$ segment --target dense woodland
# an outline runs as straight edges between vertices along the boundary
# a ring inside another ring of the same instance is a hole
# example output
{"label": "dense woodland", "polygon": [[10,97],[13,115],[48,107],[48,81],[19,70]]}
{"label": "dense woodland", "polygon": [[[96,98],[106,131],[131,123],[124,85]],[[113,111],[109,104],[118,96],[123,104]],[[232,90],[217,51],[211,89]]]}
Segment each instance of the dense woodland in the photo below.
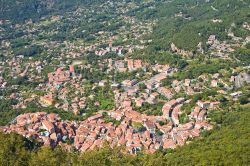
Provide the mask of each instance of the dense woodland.
{"label": "dense woodland", "polygon": [[66,11],[73,10],[77,8],[78,6],[83,4],[86,6],[92,5],[94,4],[99,5],[104,1],[102,0],[90,0],[92,1],[86,0],[73,0],[69,1],[65,0],[24,0],[20,1],[12,0],[3,0],[2,2],[1,0],[0,13],[0,18],[13,20],[13,21],[18,23],[24,21],[28,19],[32,19],[35,21],[46,15],[51,14],[60,14]]}

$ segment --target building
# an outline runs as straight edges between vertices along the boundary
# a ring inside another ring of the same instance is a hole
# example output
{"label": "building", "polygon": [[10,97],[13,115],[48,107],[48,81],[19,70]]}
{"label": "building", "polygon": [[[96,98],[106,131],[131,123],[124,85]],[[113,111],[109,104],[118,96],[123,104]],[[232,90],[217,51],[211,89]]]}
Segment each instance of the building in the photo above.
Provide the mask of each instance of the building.
{"label": "building", "polygon": [[129,71],[131,71],[139,69],[143,67],[142,62],[141,60],[127,60],[127,63]]}
{"label": "building", "polygon": [[148,131],[152,134],[155,134],[156,127],[154,123],[153,122],[148,120],[148,121],[145,122],[144,125]]}
{"label": "building", "polygon": [[213,87],[217,87],[218,85],[218,81],[216,80],[212,80],[211,83],[212,88]]}
{"label": "building", "polygon": [[40,99],[40,104],[45,107],[53,105],[54,103],[53,95],[51,94],[47,94],[49,95],[41,96]]}
{"label": "building", "polygon": [[210,102],[209,101],[205,101],[205,102],[199,100],[197,103],[198,106],[204,109],[208,109],[210,106]]}
{"label": "building", "polygon": [[42,120],[42,125],[44,129],[51,133],[54,133],[55,131],[55,127],[54,126],[50,121],[44,120],[43,122]]}
{"label": "building", "polygon": [[169,99],[171,99],[172,98],[174,94],[172,93],[171,89],[169,89],[164,87],[160,87],[159,89],[158,87],[158,92],[165,97]]}

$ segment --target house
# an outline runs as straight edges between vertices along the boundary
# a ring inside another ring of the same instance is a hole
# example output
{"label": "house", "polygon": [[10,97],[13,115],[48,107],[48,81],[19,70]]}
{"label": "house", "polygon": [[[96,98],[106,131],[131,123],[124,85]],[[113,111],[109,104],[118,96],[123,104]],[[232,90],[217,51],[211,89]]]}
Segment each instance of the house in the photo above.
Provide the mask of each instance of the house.
{"label": "house", "polygon": [[208,109],[210,106],[210,102],[209,101],[205,101],[205,102],[199,100],[197,103],[197,105],[204,109]]}
{"label": "house", "polygon": [[216,40],[216,36],[214,35],[210,35],[208,39],[207,44],[211,44],[210,45],[214,44],[214,43]]}
{"label": "house", "polygon": [[177,126],[179,123],[179,113],[182,111],[180,109],[182,105],[179,105],[175,107],[172,112],[172,119],[175,126]]}
{"label": "house", "polygon": [[54,133],[55,131],[55,127],[54,126],[50,121],[44,120],[43,122],[42,120],[42,125],[44,129],[51,133]]}
{"label": "house", "polygon": [[95,120],[100,118],[104,115],[100,114],[96,114],[96,115],[89,117],[88,120],[89,121]]}
{"label": "house", "polygon": [[210,108],[214,108],[212,109],[217,108],[218,108],[220,104],[220,102],[211,102],[210,104]]}
{"label": "house", "polygon": [[69,70],[71,76],[74,76],[75,74],[75,69],[73,65],[70,65]]}
{"label": "house", "polygon": [[[120,61],[115,61],[115,65],[116,69],[120,72],[126,72],[127,70],[127,68],[125,68],[125,65],[123,61],[119,60]],[[113,63],[108,64],[111,66],[112,64]]]}
{"label": "house", "polygon": [[102,80],[97,84],[101,87],[104,87],[106,85],[107,81],[106,80]]}
{"label": "house", "polygon": [[144,125],[148,131],[152,134],[155,134],[156,127],[154,123],[151,121],[147,120],[144,124]]}
{"label": "house", "polygon": [[232,93],[229,95],[232,96],[234,98],[236,98],[242,95],[242,92],[240,91]]}
{"label": "house", "polygon": [[197,119],[201,121],[203,121],[207,112],[205,111],[207,110],[204,110],[200,111],[200,112]]}
{"label": "house", "polygon": [[149,95],[151,96],[149,97],[154,98],[156,98],[160,95],[156,92],[153,93]]}
{"label": "house", "polygon": [[143,67],[142,65],[142,61],[140,60],[135,60],[134,63],[134,67],[135,69],[139,69]]}
{"label": "house", "polygon": [[228,93],[227,92],[223,90],[218,90],[217,93],[224,94],[224,95]]}
{"label": "house", "polygon": [[127,60],[127,63],[129,71],[131,71],[139,69],[143,67],[142,62],[141,60]]}
{"label": "house", "polygon": [[153,81],[147,81],[145,84],[147,88],[147,89],[151,90],[155,88],[156,86],[157,88],[157,83]]}
{"label": "house", "polygon": [[132,103],[130,100],[126,100],[122,102],[121,105],[123,108],[127,108],[131,107]]}
{"label": "house", "polygon": [[141,113],[137,112],[138,111],[134,111],[130,110],[132,111],[127,111],[125,112],[125,116],[130,119],[133,119],[133,121],[138,122],[142,122],[142,118]]}
{"label": "house", "polygon": [[180,83],[181,82],[177,80],[173,80],[172,82],[172,86],[175,87],[179,85]]}
{"label": "house", "polygon": [[[63,68],[59,68],[55,71],[57,72],[48,73],[48,79],[50,84],[55,83],[53,82],[57,83],[60,83],[70,80],[70,71],[63,71]],[[72,71],[72,68],[71,69]]]}
{"label": "house", "polygon": [[157,89],[160,94],[169,99],[171,99],[172,98],[174,94],[172,93],[171,89],[165,88],[166,87],[161,87]]}
{"label": "house", "polygon": [[194,91],[189,85],[186,90],[186,94],[189,95],[193,95],[194,93]]}
{"label": "house", "polygon": [[185,140],[179,135],[176,135],[175,137],[178,145],[181,146],[183,146],[185,144]]}
{"label": "house", "polygon": [[163,148],[166,149],[172,149],[176,148],[176,141],[175,141],[172,139],[168,139],[164,140],[163,144]]}
{"label": "house", "polygon": [[185,79],[184,82],[184,86],[185,86],[189,87],[191,83],[191,80],[189,79]]}
{"label": "house", "polygon": [[134,64],[133,60],[127,60],[127,64],[129,71],[133,70],[134,66]]}
{"label": "house", "polygon": [[150,104],[156,104],[157,103],[157,99],[153,97],[150,97],[146,99],[146,102]]}
{"label": "house", "polygon": [[177,87],[173,87],[175,91],[175,92],[179,93],[181,90],[182,89],[181,86],[175,86]]}
{"label": "house", "polygon": [[166,74],[161,74],[163,73],[157,75],[152,79],[155,80],[153,81],[160,82],[166,78],[167,78]]}
{"label": "house", "polygon": [[123,48],[121,47],[119,47],[117,51],[118,51],[118,55],[121,56],[122,54]]}
{"label": "house", "polygon": [[127,87],[132,86],[133,86],[138,82],[135,80],[125,80],[122,82],[123,86],[129,86]]}
{"label": "house", "polygon": [[189,122],[187,123],[186,123],[182,125],[181,125],[177,128],[175,129],[178,131],[186,131],[192,129],[194,125],[193,122]]}
{"label": "house", "polygon": [[183,98],[178,98],[177,97],[176,102],[180,104],[184,102],[186,100]]}
{"label": "house", "polygon": [[169,101],[163,105],[162,110],[164,118],[165,116],[168,120],[170,117],[170,112],[173,107],[178,103],[177,101],[173,99],[174,100]]}
{"label": "house", "polygon": [[156,64],[158,65],[152,66],[152,69],[157,72],[169,72],[170,70],[170,66],[168,65],[160,65]]}
{"label": "house", "polygon": [[135,96],[138,90],[139,89],[133,88],[127,90],[128,96]]}
{"label": "house", "polygon": [[142,106],[145,101],[142,99],[135,99],[136,108],[137,107],[142,107]]}
{"label": "house", "polygon": [[123,114],[117,111],[108,111],[108,113],[107,111],[108,115],[119,121],[122,119],[123,115]]}
{"label": "house", "polygon": [[190,135],[190,137],[198,137],[200,134],[200,130],[195,128],[189,131]]}
{"label": "house", "polygon": [[40,104],[45,107],[53,105],[54,103],[53,95],[51,94],[47,94],[49,95],[41,96],[40,99]]}
{"label": "house", "polygon": [[200,111],[201,110],[200,107],[196,106],[193,111],[193,113],[192,111],[190,115],[191,117],[192,118],[197,119]]}
{"label": "house", "polygon": [[[60,119],[58,115],[54,113],[51,113],[47,115],[47,117],[48,121],[52,122],[56,122],[57,120],[61,120]],[[36,114],[34,117],[36,118]]]}
{"label": "house", "polygon": [[95,54],[99,56],[103,56],[107,54],[107,53],[110,51],[106,50],[100,49],[102,50],[97,50],[96,49]]}
{"label": "house", "polygon": [[216,80],[212,80],[211,83],[212,88],[213,87],[217,87],[218,85],[218,81]]}

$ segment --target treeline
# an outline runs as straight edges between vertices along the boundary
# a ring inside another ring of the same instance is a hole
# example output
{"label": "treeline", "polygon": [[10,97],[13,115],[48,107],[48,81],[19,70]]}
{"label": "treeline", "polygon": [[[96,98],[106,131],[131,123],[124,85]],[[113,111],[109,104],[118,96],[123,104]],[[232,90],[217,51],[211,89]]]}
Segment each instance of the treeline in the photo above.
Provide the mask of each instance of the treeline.
{"label": "treeline", "polygon": [[185,69],[174,74],[173,79],[175,79],[182,80],[187,78],[190,79],[194,79],[199,77],[200,75],[205,74],[213,74],[218,73],[218,71],[222,69],[229,70],[237,65],[237,63],[234,63],[230,61],[219,60],[217,61],[211,60],[199,59],[199,61],[195,61],[189,64]]}
{"label": "treeline", "polygon": [[33,46],[23,47],[19,47],[18,49],[14,49],[14,55],[19,56],[17,55],[22,55],[26,57],[34,56],[40,54],[42,52],[42,48],[40,46],[36,45],[31,45]]}
{"label": "treeline", "polygon": [[235,58],[243,63],[243,64],[248,65],[250,64],[250,48],[249,46],[250,44],[245,47],[247,48],[240,48],[235,51],[237,52],[234,52],[231,56],[235,57]]}
{"label": "treeline", "polygon": [[54,14],[53,15],[65,13],[65,11],[69,11],[75,9],[80,5],[84,5],[87,6],[95,4],[101,4],[106,1],[102,0],[69,0],[71,1],[65,0],[24,0],[20,1],[12,0],[1,0],[0,3],[0,19],[4,19],[19,23],[20,22],[31,19],[35,21],[39,20],[41,17]]}
{"label": "treeline", "polygon": [[151,64],[170,64],[175,67],[181,69],[185,68],[188,64],[180,55],[172,54],[169,52],[159,52],[155,51],[152,53],[151,53],[146,50],[146,52],[141,52],[143,51],[137,52],[131,56],[132,58],[137,59],[142,59],[142,60]]}
{"label": "treeline", "polygon": [[250,155],[249,139],[250,135],[250,124],[248,118],[250,116],[250,112],[248,108],[238,108],[236,112],[230,112],[221,116],[222,122],[221,127],[216,127],[213,131],[202,133],[202,137],[196,139],[191,143],[182,147],[180,147],[175,150],[166,150],[168,151],[161,150],[152,155],[141,153],[136,156],[132,156],[125,153],[119,148],[110,149],[107,145],[105,148],[80,154],[77,152],[67,152],[58,147],[55,150],[47,147],[42,147],[38,144],[32,141],[15,134],[6,134],[0,133],[0,161],[1,165],[38,165],[54,166],[73,165],[150,165],[160,165],[164,166],[169,165],[235,165],[248,165],[250,161],[249,155]]}

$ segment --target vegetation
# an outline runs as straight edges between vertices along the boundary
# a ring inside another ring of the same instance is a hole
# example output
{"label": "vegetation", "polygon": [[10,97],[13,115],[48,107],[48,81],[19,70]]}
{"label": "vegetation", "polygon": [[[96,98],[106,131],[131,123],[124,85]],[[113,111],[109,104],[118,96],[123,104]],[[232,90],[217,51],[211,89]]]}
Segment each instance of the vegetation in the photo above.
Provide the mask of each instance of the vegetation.
{"label": "vegetation", "polygon": [[[174,42],[177,46],[179,48],[192,51],[196,49],[199,42],[203,41],[204,44],[210,34],[217,34],[219,40],[223,40],[227,38],[227,35],[225,31],[232,23],[232,18],[236,25],[235,31],[237,29],[242,29],[239,25],[249,18],[249,11],[247,6],[243,3],[241,1],[227,0],[216,1],[216,0],[204,2],[200,1],[199,2],[195,1],[176,0],[169,3],[159,3],[157,6],[157,10],[155,9],[148,10],[147,13],[153,17],[150,18],[156,18],[160,20],[159,24],[155,27],[154,32],[151,37],[152,37],[154,42],[150,46],[149,50],[153,51],[160,50],[168,50],[170,46],[170,43]],[[221,23],[214,23],[210,20],[214,19],[221,19],[224,21]],[[182,15],[174,17],[174,15],[180,13],[180,11]],[[249,35],[249,30],[248,33],[242,36]],[[219,10],[214,10],[213,7],[217,9]]]}
{"label": "vegetation", "polygon": [[135,107],[135,110],[141,113],[143,113],[149,115],[153,115],[155,116],[162,115],[162,110],[161,112],[162,106],[165,104],[161,102],[153,105],[148,104],[150,103],[145,103],[141,106],[143,107]]}

